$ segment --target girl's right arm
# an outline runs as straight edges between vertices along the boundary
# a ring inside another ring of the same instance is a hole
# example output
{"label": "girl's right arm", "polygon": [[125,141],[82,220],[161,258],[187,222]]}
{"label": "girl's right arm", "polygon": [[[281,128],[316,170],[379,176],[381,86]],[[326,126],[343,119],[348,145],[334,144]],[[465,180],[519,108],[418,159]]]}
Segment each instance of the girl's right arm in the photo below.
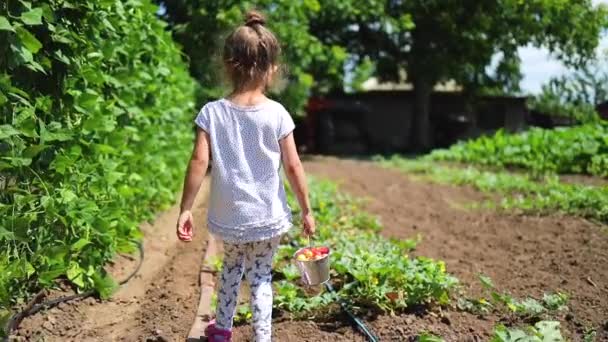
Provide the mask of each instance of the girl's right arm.
{"label": "girl's right arm", "polygon": [[299,157],[294,139],[293,134],[289,134],[284,138],[279,141],[281,150],[283,167],[284,167],[288,180],[292,189],[295,193],[302,212],[303,230],[306,235],[313,235],[315,232],[315,223],[309,201],[308,190],[304,169]]}
{"label": "girl's right arm", "polygon": [[177,224],[177,235],[180,240],[185,241],[191,241],[192,239],[194,226],[191,211],[193,204],[207,170],[209,162],[209,135],[203,130],[199,128],[197,132],[196,140],[186,174],[180,207],[180,215]]}

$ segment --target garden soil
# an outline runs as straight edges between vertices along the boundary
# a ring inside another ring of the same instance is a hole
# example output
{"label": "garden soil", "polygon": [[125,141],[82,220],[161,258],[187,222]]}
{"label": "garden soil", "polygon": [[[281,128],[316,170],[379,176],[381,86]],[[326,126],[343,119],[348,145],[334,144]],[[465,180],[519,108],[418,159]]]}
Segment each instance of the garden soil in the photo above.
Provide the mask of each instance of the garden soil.
{"label": "garden soil", "polygon": [[[305,162],[307,173],[337,181],[344,192],[366,199],[365,209],[379,217],[384,227],[382,234],[388,237],[411,238],[421,235],[422,240],[413,254],[444,260],[448,270],[461,281],[463,294],[473,298],[486,297],[476,276],[481,273],[491,277],[499,290],[508,292],[517,297],[531,296],[539,299],[545,292],[563,291],[570,295],[569,311],[556,316],[572,341],[581,341],[589,328],[597,331],[596,341],[608,341],[608,233],[605,227],[580,219],[555,215],[537,216],[468,209],[470,204],[487,198],[471,188],[432,184],[416,179],[397,171],[382,168],[369,162],[316,157]],[[178,209],[174,207],[159,216],[153,224],[143,226],[146,257],[139,275],[125,286],[109,301],[99,302],[92,299],[71,303],[34,315],[23,322],[16,336],[31,341],[184,341],[195,315],[198,301],[198,277],[207,236],[201,228],[191,244],[178,243],[174,236],[174,225]],[[507,316],[489,315],[482,317],[449,308],[425,310],[418,308],[406,314],[373,316],[363,314],[362,318],[382,341],[414,341],[423,331],[441,336],[447,341],[487,341],[496,323],[510,324],[515,322]],[[302,322],[278,318],[273,325],[273,341],[366,341],[363,337],[350,326],[346,317],[339,316]],[[121,256],[111,268],[116,275],[126,274],[136,265],[134,260]],[[250,327],[244,326],[235,329],[235,341],[252,341]],[[198,223],[204,222],[205,208],[204,199],[197,206],[195,218]]]}

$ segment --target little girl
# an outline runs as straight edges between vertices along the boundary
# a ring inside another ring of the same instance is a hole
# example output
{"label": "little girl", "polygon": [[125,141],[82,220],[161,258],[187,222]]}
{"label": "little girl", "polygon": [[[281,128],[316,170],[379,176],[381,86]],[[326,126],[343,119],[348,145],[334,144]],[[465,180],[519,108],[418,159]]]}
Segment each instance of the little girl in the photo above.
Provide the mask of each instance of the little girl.
{"label": "little girl", "polygon": [[265,27],[265,18],[257,12],[248,12],[245,24],[235,29],[226,39],[223,52],[223,63],[234,87],[232,93],[225,98],[205,104],[194,121],[198,127],[195,145],[186,175],[179,219],[177,225],[177,235],[181,241],[191,241],[193,233],[192,205],[207,169],[210,157],[213,163],[208,214],[208,227],[210,232],[223,241],[224,250],[223,267],[219,280],[218,302],[215,321],[206,330],[208,341],[231,341],[231,331],[241,280],[244,273],[251,289],[251,305],[256,341],[270,341],[272,304],[271,270],[273,257],[281,236],[291,228],[291,210],[287,204],[285,192],[279,171],[282,165],[301,208],[304,234],[311,235],[315,233],[315,224],[310,207],[304,171],[297,152],[292,132],[295,127],[292,118],[281,104],[266,98],[264,92],[278,69],[280,46],[274,34]]}

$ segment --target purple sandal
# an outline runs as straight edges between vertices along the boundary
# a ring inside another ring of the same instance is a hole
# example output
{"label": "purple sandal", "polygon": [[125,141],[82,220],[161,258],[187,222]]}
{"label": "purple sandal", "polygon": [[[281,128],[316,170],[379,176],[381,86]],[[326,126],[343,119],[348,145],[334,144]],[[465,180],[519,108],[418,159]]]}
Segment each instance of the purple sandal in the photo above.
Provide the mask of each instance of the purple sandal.
{"label": "purple sandal", "polygon": [[232,331],[228,330],[220,329],[216,327],[215,320],[212,320],[206,328],[205,330],[205,334],[209,342],[231,342]]}

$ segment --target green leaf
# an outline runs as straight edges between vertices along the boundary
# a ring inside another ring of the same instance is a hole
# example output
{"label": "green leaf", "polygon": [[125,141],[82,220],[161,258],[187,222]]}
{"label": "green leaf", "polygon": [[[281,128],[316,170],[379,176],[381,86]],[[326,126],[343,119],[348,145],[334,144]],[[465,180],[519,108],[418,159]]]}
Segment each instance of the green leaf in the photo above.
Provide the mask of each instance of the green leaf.
{"label": "green leaf", "polygon": [[21,14],[21,21],[27,25],[38,25],[42,24],[42,20],[43,10],[42,8],[35,8],[27,12],[25,12]]}
{"label": "green leaf", "polygon": [[41,42],[31,33],[23,27],[17,27],[16,31],[17,35],[20,39],[21,43],[33,54],[37,53],[43,46]]}
{"label": "green leaf", "polygon": [[493,289],[494,287],[494,285],[491,279],[491,278],[488,277],[482,274],[479,274],[478,277],[480,281],[485,289]]}
{"label": "green leaf", "polygon": [[55,21],[55,15],[53,9],[47,4],[45,4],[41,7],[43,11],[43,17],[48,21],[46,22],[54,23]]}
{"label": "green leaf", "polygon": [[31,145],[26,148],[23,152],[23,156],[27,157],[28,158],[33,158],[36,156],[45,149],[49,147],[48,145]]}
{"label": "green leaf", "polygon": [[29,262],[25,261],[25,274],[29,277],[33,274],[35,273],[35,269],[33,265]]}
{"label": "green leaf", "polygon": [[21,44],[16,44],[18,45],[11,44],[11,49],[15,55],[16,55],[18,64],[24,64],[29,63],[33,61],[33,56],[31,52],[23,45]]}
{"label": "green leaf", "polygon": [[18,135],[19,133],[20,132],[13,127],[13,126],[5,124],[6,125],[0,125],[0,140],[2,140],[14,135]]}
{"label": "green leaf", "polygon": [[86,92],[77,97],[76,101],[76,105],[81,108],[81,112],[85,112],[94,110],[96,106],[100,101],[100,99],[99,95],[91,91],[92,92]]}
{"label": "green leaf", "polygon": [[77,263],[73,262],[72,262],[66,273],[67,277],[71,281],[76,285],[82,288],[85,285],[83,277],[83,271]]}
{"label": "green leaf", "polygon": [[10,31],[14,32],[14,28],[13,27],[7,19],[6,17],[2,16],[0,16],[0,31]]}
{"label": "green leaf", "polygon": [[71,190],[67,189],[61,189],[60,191],[60,195],[62,199],[63,203],[69,203],[75,200],[77,197]]}
{"label": "green leaf", "polygon": [[542,336],[543,341],[552,342],[560,342],[564,341],[563,337],[560,331],[560,322],[556,321],[541,321],[534,325],[538,331]]}
{"label": "green leaf", "polygon": [[12,166],[19,167],[27,166],[31,165],[32,160],[31,158],[13,157],[6,157],[3,159],[8,160],[9,160]]}
{"label": "green leaf", "polygon": [[74,243],[73,243],[71,247],[73,251],[78,251],[82,249],[85,246],[90,243],[90,241],[84,238],[82,238],[80,239]]}
{"label": "green leaf", "polygon": [[431,334],[426,333],[422,333],[418,338],[418,342],[443,342],[445,341],[441,338]]}
{"label": "green leaf", "polygon": [[56,265],[53,269],[39,273],[38,277],[39,281],[43,284],[49,285],[57,278],[62,275],[66,273],[66,269],[62,267],[56,268],[57,267]]}
{"label": "green leaf", "polygon": [[528,336],[523,330],[517,329],[507,329],[504,325],[500,325],[494,330],[494,335],[490,341],[491,342],[516,342],[531,341]]}
{"label": "green leaf", "polygon": [[0,241],[5,240],[13,240],[15,237],[14,233],[5,229],[6,228],[0,227]]}
{"label": "green leaf", "polygon": [[54,54],[55,58],[60,61],[67,65],[70,65],[71,63],[69,59],[65,56],[61,50],[56,50]]}
{"label": "green leaf", "polygon": [[53,132],[47,131],[41,132],[41,140],[46,142],[55,141],[69,141],[72,137],[72,136],[68,130],[58,130],[60,131]]}
{"label": "green leaf", "polygon": [[46,72],[43,66],[40,64],[34,61],[31,62],[27,64],[26,65],[27,68],[34,71],[44,73],[42,74],[46,74]]}
{"label": "green leaf", "polygon": [[31,3],[30,1],[20,0],[19,1],[20,3],[29,10],[31,9]]}
{"label": "green leaf", "polygon": [[99,294],[102,299],[108,299],[115,291],[118,287],[118,284],[107,274],[101,275],[97,272],[92,275],[93,285],[95,289]]}
{"label": "green leaf", "polygon": [[541,304],[540,302],[532,298],[527,298],[517,305],[517,310],[520,314],[532,316],[537,316],[541,314],[545,311],[545,309]]}

